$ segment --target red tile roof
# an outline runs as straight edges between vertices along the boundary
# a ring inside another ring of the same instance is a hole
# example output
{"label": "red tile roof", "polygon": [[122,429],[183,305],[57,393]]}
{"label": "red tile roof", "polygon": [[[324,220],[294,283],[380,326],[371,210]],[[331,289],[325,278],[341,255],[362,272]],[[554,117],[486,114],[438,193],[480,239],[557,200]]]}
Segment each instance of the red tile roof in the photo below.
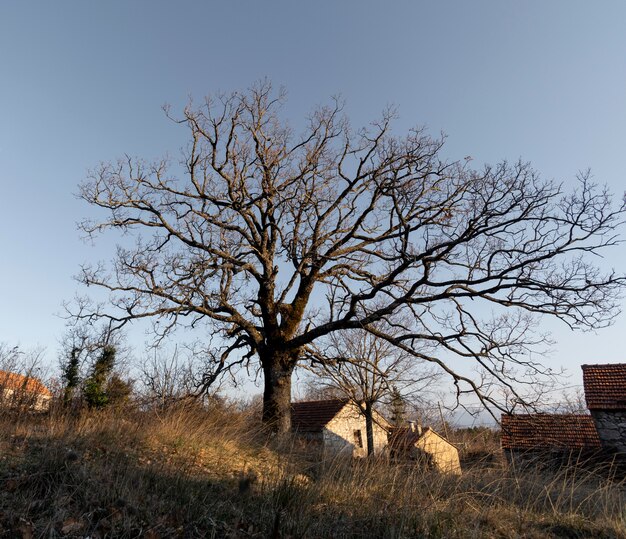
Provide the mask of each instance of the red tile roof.
{"label": "red tile roof", "polygon": [[428,429],[428,427],[423,429],[421,433],[416,430],[412,430],[411,428],[403,427],[392,427],[389,431],[388,441],[391,448],[398,450],[407,450],[411,448]]}
{"label": "red tile roof", "polygon": [[626,409],[626,364],[602,364],[598,365],[582,365],[585,396],[588,408],[591,410],[607,410]]}
{"label": "red tile roof", "polygon": [[299,402],[293,403],[292,406],[291,418],[292,430],[299,432],[319,432],[331,421],[348,402],[348,399],[333,399],[329,400]]}
{"label": "red tile roof", "polygon": [[39,379],[31,376],[24,376],[20,374],[6,371],[0,370],[0,390],[9,389],[16,391],[25,391],[29,393],[51,396],[50,392]]}
{"label": "red tile roof", "polygon": [[523,450],[536,449],[600,449],[600,441],[592,417],[588,415],[558,414],[520,414],[518,415],[502,415],[501,422],[502,431],[501,442],[503,449],[519,449]]}
{"label": "red tile roof", "polygon": [[429,427],[425,427],[421,429],[421,432],[405,427],[393,427],[389,429],[388,441],[389,445],[392,449],[406,451],[413,447],[417,442],[421,438],[429,432],[432,432],[438,436],[444,442],[454,447],[447,439],[437,433]]}

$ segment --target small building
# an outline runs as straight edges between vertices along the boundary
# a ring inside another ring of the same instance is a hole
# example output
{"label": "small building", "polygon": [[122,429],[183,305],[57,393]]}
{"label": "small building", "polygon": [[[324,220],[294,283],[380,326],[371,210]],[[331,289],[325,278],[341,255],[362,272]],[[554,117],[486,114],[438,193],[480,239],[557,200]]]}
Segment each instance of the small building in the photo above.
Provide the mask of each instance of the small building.
{"label": "small building", "polygon": [[[309,442],[318,446],[324,453],[339,454],[356,457],[367,457],[366,421],[358,405],[347,399],[333,399],[317,401],[297,402],[292,404],[292,413],[291,417],[292,431]],[[387,435],[388,423],[383,416],[374,411],[374,454],[379,454],[383,452],[387,444]]]}
{"label": "small building", "polygon": [[50,403],[52,396],[50,392],[38,378],[30,376],[26,376],[12,372],[0,370],[0,406],[7,408],[17,408],[26,409],[34,411],[45,411],[49,409]]}
{"label": "small building", "polygon": [[590,415],[563,414],[539,414],[525,414],[505,415],[501,416],[501,445],[507,460],[511,463],[539,462],[543,464],[561,464],[583,462],[595,458],[601,451],[600,439],[596,430],[594,422]]}
{"label": "small building", "polygon": [[597,364],[595,365],[582,365],[584,389],[586,402],[594,422],[602,446],[609,452],[626,455],[626,364]]}
{"label": "small building", "polygon": [[409,427],[391,428],[389,435],[389,449],[391,458],[404,458],[416,461],[441,473],[461,474],[461,469],[458,449],[431,428],[424,428],[411,422]]}

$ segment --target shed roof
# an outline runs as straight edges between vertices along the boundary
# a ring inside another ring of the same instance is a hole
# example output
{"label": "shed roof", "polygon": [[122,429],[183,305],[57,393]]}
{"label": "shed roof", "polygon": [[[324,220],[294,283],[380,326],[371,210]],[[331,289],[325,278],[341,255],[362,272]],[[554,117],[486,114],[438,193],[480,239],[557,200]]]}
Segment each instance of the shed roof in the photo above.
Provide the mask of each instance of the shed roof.
{"label": "shed roof", "polygon": [[516,415],[502,415],[501,422],[502,429],[501,442],[503,449],[593,449],[600,448],[600,441],[592,417],[588,415],[560,414],[520,414]]}
{"label": "shed roof", "polygon": [[298,402],[292,404],[291,417],[292,430],[300,432],[320,432],[348,403],[349,399],[333,399],[329,400],[325,400]]}
{"label": "shed roof", "polygon": [[626,364],[598,364],[594,365],[582,365],[585,396],[588,408],[591,410],[607,410],[626,409]]}
{"label": "shed roof", "polygon": [[50,392],[39,379],[31,376],[25,376],[20,374],[2,370],[0,370],[0,389],[10,389],[14,391],[25,391],[29,393],[51,396]]}
{"label": "shed roof", "polygon": [[392,449],[405,450],[415,445],[419,440],[429,432],[435,435],[448,445],[455,447],[452,443],[429,427],[424,427],[421,431],[405,427],[395,427],[390,429],[389,434],[389,444]]}

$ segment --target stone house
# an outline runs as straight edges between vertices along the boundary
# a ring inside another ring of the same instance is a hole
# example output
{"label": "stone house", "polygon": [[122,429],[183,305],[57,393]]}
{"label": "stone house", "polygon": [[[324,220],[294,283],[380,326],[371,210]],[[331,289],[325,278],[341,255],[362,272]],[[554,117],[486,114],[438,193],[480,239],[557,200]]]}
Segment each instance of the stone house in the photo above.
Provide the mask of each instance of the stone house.
{"label": "stone house", "polygon": [[[348,399],[332,399],[330,400],[298,402],[292,404],[292,413],[291,417],[292,431],[312,444],[317,446],[323,453],[338,454],[355,457],[367,457],[366,423],[365,419],[358,406]],[[390,426],[383,416],[374,411],[374,454],[381,454],[387,446],[387,430]]]}
{"label": "stone house", "polygon": [[626,364],[597,364],[595,365],[582,365],[584,390],[586,402],[594,422],[600,440],[605,450],[626,457]]}
{"label": "stone house", "polygon": [[540,413],[530,414],[501,415],[501,445],[505,456],[510,463],[518,464],[536,462],[543,464],[564,464],[577,462],[582,463],[586,461],[595,459],[600,453],[602,447],[592,417],[588,415],[566,414],[551,414]]}
{"label": "stone house", "polygon": [[48,410],[51,402],[52,396],[50,392],[37,377],[27,376],[7,371],[0,370],[0,406],[7,408],[21,408],[39,412]]}
{"label": "stone house", "polygon": [[394,428],[389,431],[389,448],[391,457],[414,460],[441,473],[461,474],[461,469],[458,448],[430,428],[424,428],[411,422],[409,428]]}

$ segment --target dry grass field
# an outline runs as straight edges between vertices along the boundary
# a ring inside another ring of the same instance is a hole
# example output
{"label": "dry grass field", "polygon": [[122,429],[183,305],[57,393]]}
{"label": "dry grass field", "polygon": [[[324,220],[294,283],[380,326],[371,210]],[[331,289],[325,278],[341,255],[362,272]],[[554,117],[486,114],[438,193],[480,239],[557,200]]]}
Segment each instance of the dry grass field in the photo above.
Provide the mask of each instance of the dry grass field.
{"label": "dry grass field", "polygon": [[482,465],[473,461],[461,477],[449,477],[385,461],[312,461],[297,443],[267,439],[253,428],[254,423],[247,415],[217,407],[211,410],[179,409],[165,412],[109,411],[102,413],[86,412],[73,417],[60,413],[38,416],[4,416],[0,418],[0,537],[21,538],[79,537],[83,538],[250,537],[303,538],[307,537],[538,538],[626,538],[625,485],[596,473],[571,469],[558,472],[516,471],[505,468],[497,457]]}

